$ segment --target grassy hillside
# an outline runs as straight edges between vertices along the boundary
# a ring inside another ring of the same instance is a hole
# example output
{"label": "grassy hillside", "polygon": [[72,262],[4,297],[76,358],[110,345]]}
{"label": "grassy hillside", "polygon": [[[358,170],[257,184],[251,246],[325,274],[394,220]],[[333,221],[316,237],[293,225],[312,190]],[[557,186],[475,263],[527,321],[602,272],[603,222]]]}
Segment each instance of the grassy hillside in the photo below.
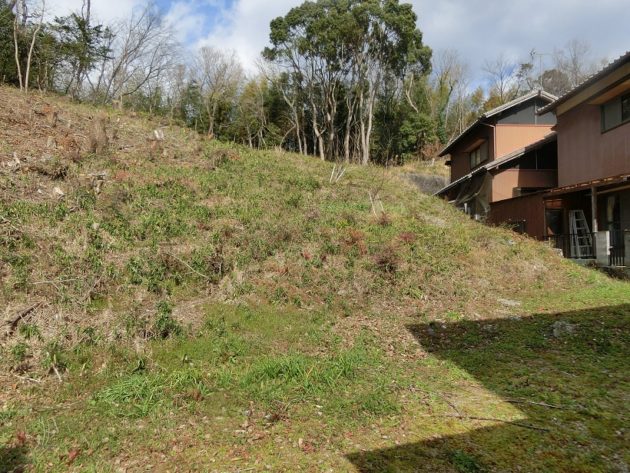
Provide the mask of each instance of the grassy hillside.
{"label": "grassy hillside", "polygon": [[[607,465],[628,463],[623,426],[624,357],[628,355],[629,286],[561,259],[548,248],[513,233],[472,222],[441,201],[419,193],[405,177],[405,170],[350,167],[339,183],[330,183],[332,164],[279,151],[253,151],[207,140],[167,122],[74,104],[52,97],[33,95],[27,99],[10,89],[0,88],[0,306],[4,308],[0,381],[0,470],[27,466],[35,471],[137,471],[145,469],[168,471],[511,471],[524,464],[524,471],[604,471]],[[155,129],[163,130],[164,141],[155,141]]]}

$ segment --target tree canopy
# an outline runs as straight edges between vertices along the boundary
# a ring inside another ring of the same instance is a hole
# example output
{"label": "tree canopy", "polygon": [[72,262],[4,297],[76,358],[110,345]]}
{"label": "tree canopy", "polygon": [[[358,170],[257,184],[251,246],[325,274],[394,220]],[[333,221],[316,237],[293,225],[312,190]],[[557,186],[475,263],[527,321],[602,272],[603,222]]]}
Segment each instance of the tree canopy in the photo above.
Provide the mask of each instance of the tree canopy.
{"label": "tree canopy", "polygon": [[[481,65],[469,65],[454,49],[433,51],[424,43],[413,5],[396,0],[308,0],[270,22],[269,46],[263,50],[258,72],[246,72],[235,53],[208,46],[184,53],[157,3],[136,8],[128,18],[108,24],[96,21],[90,14],[91,0],[83,0],[80,10],[45,22],[45,0],[0,0],[0,81],[21,87],[27,94],[29,87],[70,95],[74,99],[161,114],[215,138],[235,141],[253,147],[280,146],[288,150],[338,162],[396,164],[412,159],[434,159],[442,146],[463,130],[482,113],[532,90],[541,88],[559,96],[578,84],[598,66],[585,42],[574,39],[551,54],[540,54],[533,50],[519,60],[501,55]],[[483,87],[473,85],[471,66],[483,69],[487,80]]]}

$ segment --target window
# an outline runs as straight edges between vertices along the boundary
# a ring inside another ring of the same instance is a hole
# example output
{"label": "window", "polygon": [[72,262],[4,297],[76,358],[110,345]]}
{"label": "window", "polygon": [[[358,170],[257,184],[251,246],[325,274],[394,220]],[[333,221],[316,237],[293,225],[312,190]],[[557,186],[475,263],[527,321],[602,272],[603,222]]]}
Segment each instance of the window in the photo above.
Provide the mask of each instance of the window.
{"label": "window", "polygon": [[548,188],[542,187],[517,187],[513,188],[513,197],[517,197],[538,192],[546,189]]}
{"label": "window", "polygon": [[630,121],[630,94],[627,94],[621,97],[618,97],[602,106],[602,131],[606,131]]}
{"label": "window", "polygon": [[561,209],[546,209],[545,214],[545,218],[547,225],[547,235],[560,235],[563,233],[564,211]]}
{"label": "window", "polygon": [[517,233],[521,234],[525,234],[527,230],[527,225],[525,220],[521,220],[519,221],[511,221],[506,224],[511,228],[511,229]]}
{"label": "window", "polygon": [[470,152],[470,169],[475,168],[488,159],[488,142],[486,141],[477,148]]}

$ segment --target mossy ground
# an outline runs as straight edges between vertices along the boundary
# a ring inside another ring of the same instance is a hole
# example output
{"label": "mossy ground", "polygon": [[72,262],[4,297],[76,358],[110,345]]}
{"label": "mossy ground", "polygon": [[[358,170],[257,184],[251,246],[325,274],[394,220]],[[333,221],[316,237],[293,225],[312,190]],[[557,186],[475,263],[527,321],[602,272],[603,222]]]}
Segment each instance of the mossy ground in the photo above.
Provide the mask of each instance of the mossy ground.
{"label": "mossy ground", "polygon": [[[401,177],[405,170],[350,167],[341,182],[330,184],[331,164],[277,151],[255,151],[204,140],[176,126],[110,111],[110,150],[97,156],[59,146],[48,148],[48,136],[72,138],[78,145],[89,129],[89,117],[104,112],[40,95],[26,100],[8,88],[0,90],[8,107],[0,110],[5,127],[0,178],[1,300],[7,319],[36,306],[1,342],[0,470],[23,466],[34,471],[413,471],[621,471],[629,463],[626,402],[630,286],[563,260],[543,245],[506,231],[473,223],[441,201],[420,194]],[[24,113],[48,107],[58,109],[61,123],[51,130],[40,123],[26,120]],[[158,153],[146,139],[160,125],[167,136]],[[553,336],[556,321],[569,322],[571,333]]]}

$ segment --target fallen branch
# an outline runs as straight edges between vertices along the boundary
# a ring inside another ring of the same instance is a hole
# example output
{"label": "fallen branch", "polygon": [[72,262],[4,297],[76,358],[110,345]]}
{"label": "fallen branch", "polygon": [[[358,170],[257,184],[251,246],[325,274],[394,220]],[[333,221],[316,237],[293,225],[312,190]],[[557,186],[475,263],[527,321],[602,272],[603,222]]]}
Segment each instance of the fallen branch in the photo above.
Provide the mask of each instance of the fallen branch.
{"label": "fallen branch", "polygon": [[336,164],[335,164],[332,171],[329,181],[331,184],[335,184],[339,182],[346,172],[347,168],[343,166],[340,165],[338,169]]}
{"label": "fallen branch", "polygon": [[456,412],[457,415],[461,415],[460,411],[454,403],[444,394],[439,392],[433,391],[428,391],[421,388],[415,387],[414,386],[414,390],[423,392],[424,393],[429,397],[434,395],[438,397],[439,398]]}
{"label": "fallen branch", "polygon": [[455,411],[458,416],[460,416],[462,415],[456,405],[445,396],[438,393],[436,394],[450,407]]}
{"label": "fallen branch", "polygon": [[13,319],[8,321],[9,329],[8,334],[7,332],[6,337],[11,336],[16,330],[20,322],[29,317],[30,319],[31,314],[38,308],[42,305],[42,301],[37,303],[22,311]]}
{"label": "fallen branch", "polygon": [[21,376],[14,373],[12,373],[14,377],[15,377],[21,380],[31,382],[37,383],[41,383],[42,382],[41,380],[25,376]]}
{"label": "fallen branch", "polygon": [[539,406],[546,407],[553,409],[566,410],[570,410],[570,409],[566,407],[549,404],[542,402],[537,402],[525,400],[513,399],[506,399],[506,402],[516,404],[527,404]]}
{"label": "fallen branch", "polygon": [[62,377],[61,376],[56,366],[57,365],[53,363],[52,366],[52,368],[58,379],[59,383],[63,383]]}
{"label": "fallen branch", "polygon": [[516,426],[537,431],[545,432],[549,432],[550,430],[546,428],[538,427],[523,423],[495,418],[480,417],[474,416],[463,415],[453,414],[443,414],[439,415],[435,414],[430,414],[429,417],[437,417],[454,418],[464,420],[474,420],[488,422],[497,422]]}
{"label": "fallen branch", "polygon": [[179,262],[198,275],[204,278],[209,281],[213,280],[208,276],[196,270],[184,261],[178,257],[171,253],[164,253],[167,255],[173,258]]}

